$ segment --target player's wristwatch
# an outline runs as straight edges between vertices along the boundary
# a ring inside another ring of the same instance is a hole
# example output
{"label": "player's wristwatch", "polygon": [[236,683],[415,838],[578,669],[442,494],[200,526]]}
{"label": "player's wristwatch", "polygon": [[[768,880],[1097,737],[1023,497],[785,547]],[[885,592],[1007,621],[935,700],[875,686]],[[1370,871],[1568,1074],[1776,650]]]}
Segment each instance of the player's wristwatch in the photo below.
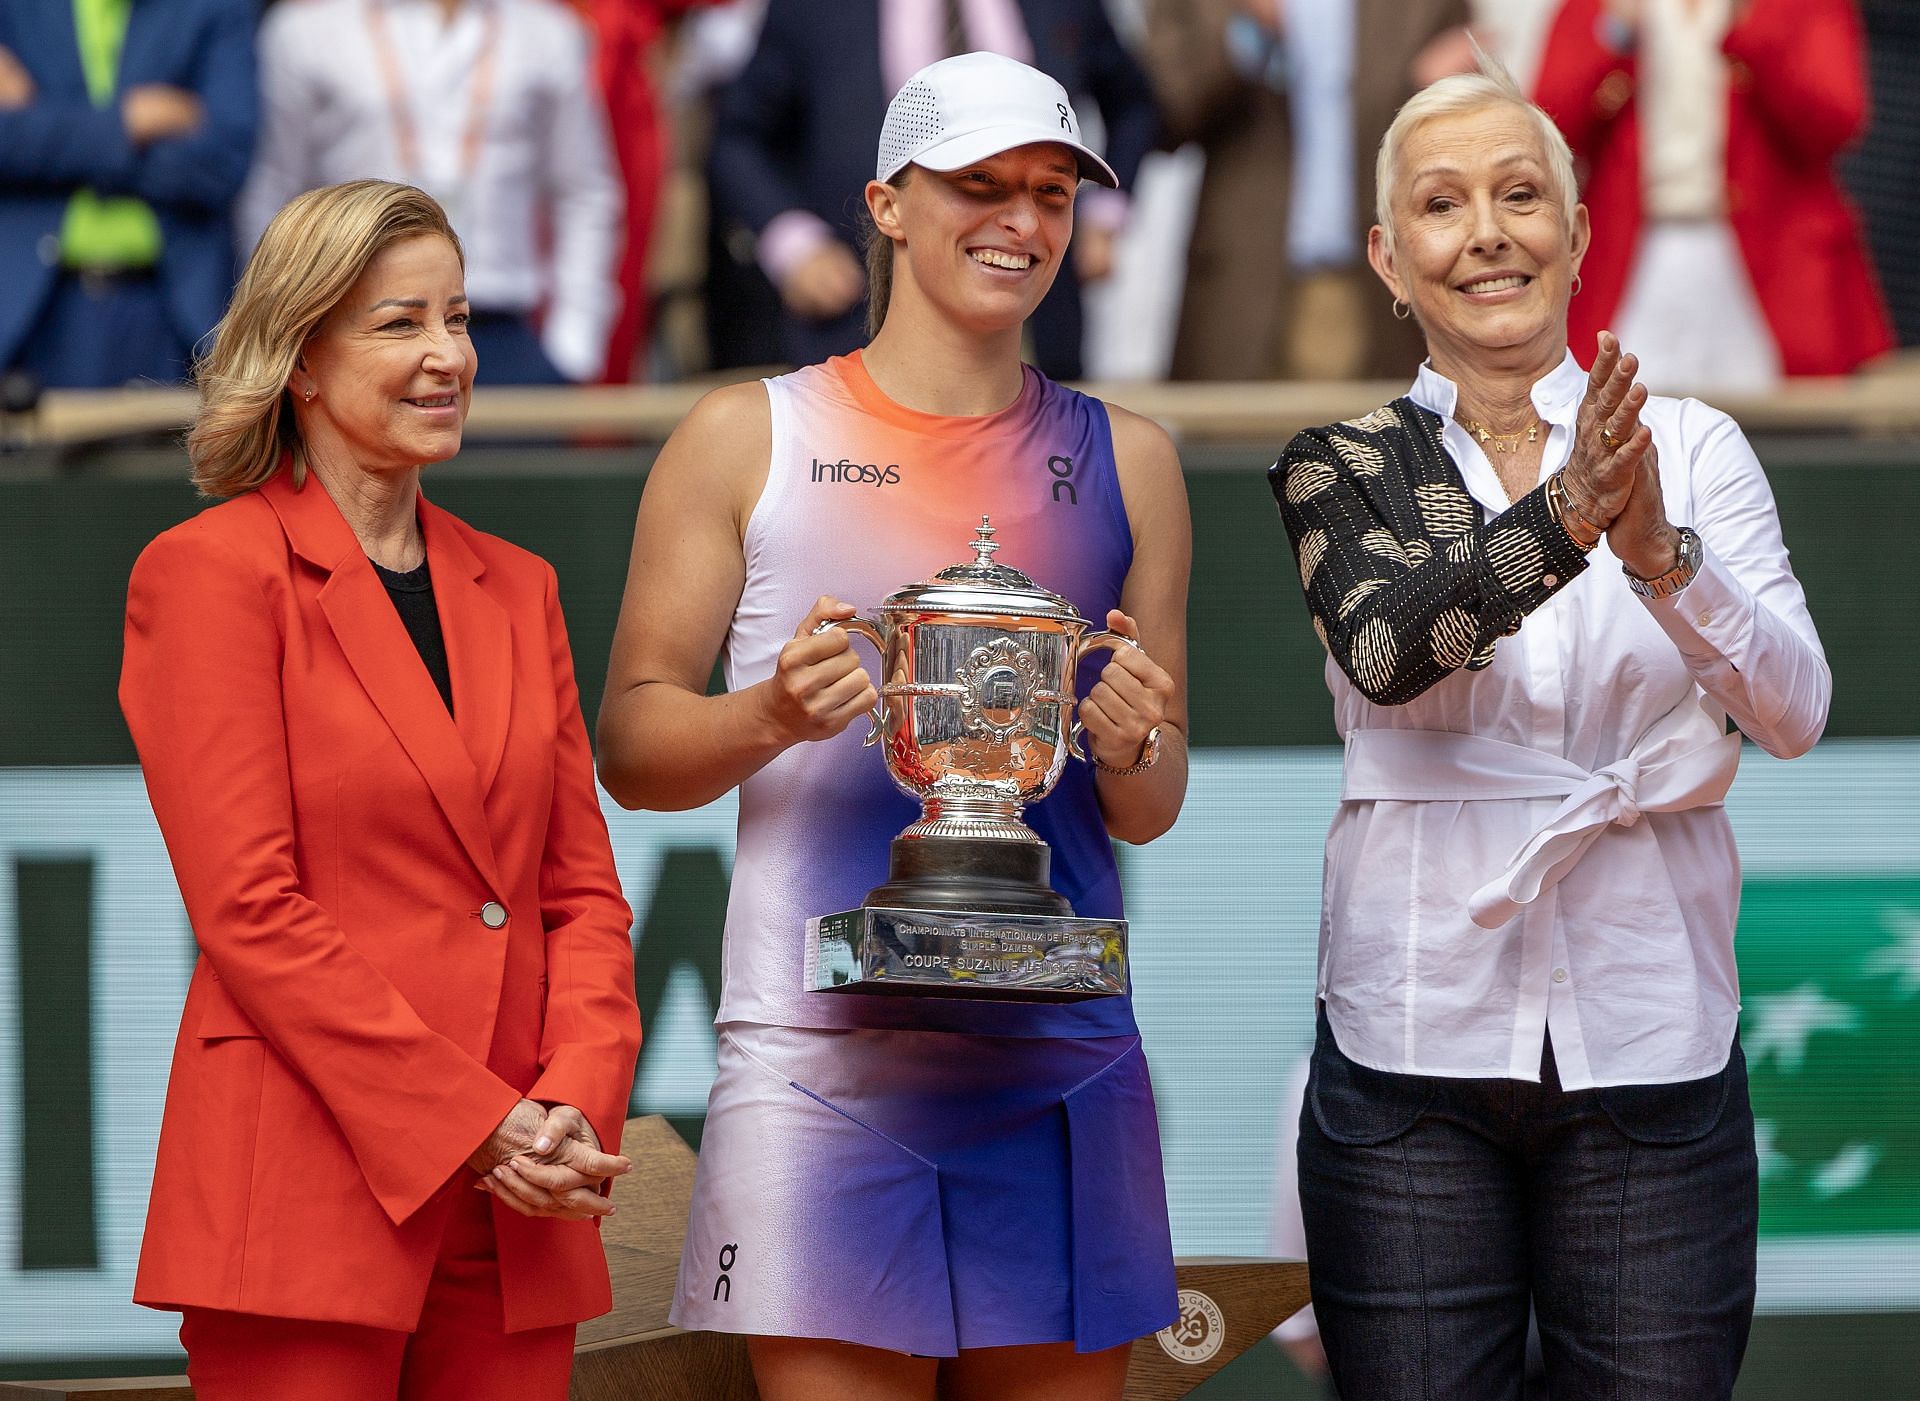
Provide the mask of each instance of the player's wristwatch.
{"label": "player's wristwatch", "polygon": [[1089,749],[1095,767],[1105,772],[1121,776],[1129,776],[1143,772],[1152,767],[1158,760],[1162,745],[1160,726],[1155,726],[1149,732],[1138,760],[1128,767],[1116,767],[1105,763]]}

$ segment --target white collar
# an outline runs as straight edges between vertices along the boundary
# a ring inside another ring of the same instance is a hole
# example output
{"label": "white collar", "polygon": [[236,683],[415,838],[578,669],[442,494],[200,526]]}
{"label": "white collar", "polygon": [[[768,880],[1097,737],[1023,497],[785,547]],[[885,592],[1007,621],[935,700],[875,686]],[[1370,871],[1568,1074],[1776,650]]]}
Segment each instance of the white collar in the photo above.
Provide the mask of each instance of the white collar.
{"label": "white collar", "polygon": [[[1497,515],[1511,504],[1493,466],[1483,450],[1454,418],[1459,386],[1433,369],[1430,362],[1423,362],[1408,396],[1414,403],[1438,415],[1442,425],[1442,441],[1454,461],[1470,494],[1490,512]],[[1534,383],[1529,393],[1534,408],[1542,424],[1571,433],[1588,376],[1569,351],[1558,365]],[[1542,461],[1542,474],[1548,469],[1552,446]]]}
{"label": "white collar", "polygon": [[[1584,395],[1587,375],[1569,350],[1559,364],[1533,384],[1529,395],[1536,412],[1544,422],[1571,422],[1573,410]],[[1452,420],[1457,404],[1458,386],[1433,368],[1429,360],[1421,365],[1408,396],[1417,404],[1437,414],[1445,421]]]}

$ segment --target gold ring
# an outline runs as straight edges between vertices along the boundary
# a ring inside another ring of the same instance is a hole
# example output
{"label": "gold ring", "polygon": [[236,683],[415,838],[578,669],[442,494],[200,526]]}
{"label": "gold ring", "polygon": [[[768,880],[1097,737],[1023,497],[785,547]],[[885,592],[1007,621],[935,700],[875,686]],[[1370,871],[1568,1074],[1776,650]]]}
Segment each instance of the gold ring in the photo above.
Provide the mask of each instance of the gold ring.
{"label": "gold ring", "polygon": [[1618,451],[1624,444],[1624,440],[1615,436],[1610,427],[1603,426],[1601,432],[1602,441],[1610,451]]}

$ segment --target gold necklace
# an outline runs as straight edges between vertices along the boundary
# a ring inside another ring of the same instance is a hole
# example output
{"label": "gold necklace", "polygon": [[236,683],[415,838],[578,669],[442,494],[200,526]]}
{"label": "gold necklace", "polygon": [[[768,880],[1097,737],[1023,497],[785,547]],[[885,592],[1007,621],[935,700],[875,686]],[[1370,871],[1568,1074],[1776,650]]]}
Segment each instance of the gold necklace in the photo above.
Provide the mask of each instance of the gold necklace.
{"label": "gold necklace", "polygon": [[1473,418],[1463,416],[1458,421],[1479,443],[1486,452],[1504,454],[1518,452],[1520,440],[1524,434],[1525,442],[1537,443],[1540,424],[1537,418],[1527,427],[1504,433],[1494,431]]}

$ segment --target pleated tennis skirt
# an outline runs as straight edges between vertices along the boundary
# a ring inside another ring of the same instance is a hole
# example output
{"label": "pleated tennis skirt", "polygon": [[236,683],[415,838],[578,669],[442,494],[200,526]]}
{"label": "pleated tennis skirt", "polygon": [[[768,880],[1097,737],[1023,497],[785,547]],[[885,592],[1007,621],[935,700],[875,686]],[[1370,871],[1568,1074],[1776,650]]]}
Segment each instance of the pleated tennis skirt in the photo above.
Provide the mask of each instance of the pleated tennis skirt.
{"label": "pleated tennis skirt", "polygon": [[1157,1125],[1148,1071],[1137,1036],[1063,1040],[1006,1038],[938,1032],[804,1029],[733,1023],[723,1026],[671,1322],[686,1329],[837,1340],[923,1356],[952,1356],[960,1349],[1066,1342],[1091,1353],[1158,1330],[1176,1318],[1176,1290]]}

